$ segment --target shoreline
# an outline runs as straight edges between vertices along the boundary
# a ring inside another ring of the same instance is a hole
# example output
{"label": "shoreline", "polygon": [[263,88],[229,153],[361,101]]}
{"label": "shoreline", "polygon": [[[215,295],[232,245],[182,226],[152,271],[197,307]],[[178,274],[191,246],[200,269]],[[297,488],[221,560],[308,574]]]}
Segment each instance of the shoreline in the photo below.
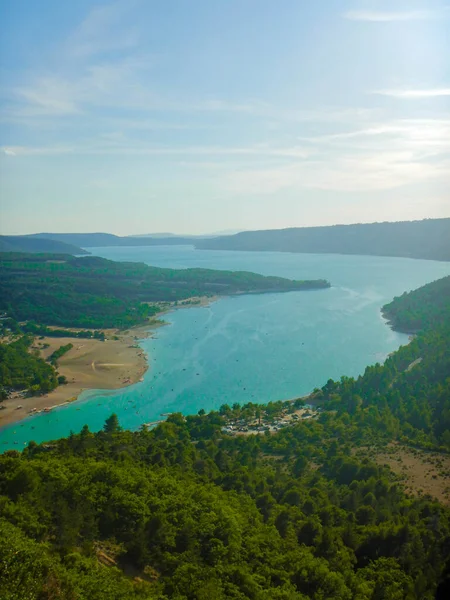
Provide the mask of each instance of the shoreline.
{"label": "shoreline", "polygon": [[104,390],[119,389],[137,383],[150,368],[144,351],[138,342],[152,335],[152,330],[162,324],[149,322],[148,325],[139,326],[122,332],[115,330],[105,330],[106,340],[86,339],[68,337],[64,338],[45,337],[41,339],[36,338],[33,347],[40,350],[40,354],[44,359],[61,346],[69,343],[73,344],[73,348],[58,360],[57,372],[67,378],[68,383],[60,385],[49,393],[39,396],[24,396],[19,392],[14,392],[2,403],[5,408],[0,411],[0,428],[13,424],[40,412],[46,412],[58,406],[76,401],[82,392],[93,389]]}
{"label": "shoreline", "polygon": [[[35,338],[33,348],[39,350],[42,358],[47,359],[55,350],[71,342],[74,347],[60,358],[56,367],[58,374],[66,377],[68,382],[41,396],[23,396],[21,392],[14,392],[2,404],[5,408],[0,411],[0,429],[42,412],[48,412],[54,408],[77,401],[82,393],[89,390],[96,390],[100,391],[121,389],[137,383],[142,380],[149,367],[148,357],[139,343],[142,340],[153,336],[155,330],[168,324],[161,320],[162,316],[178,309],[196,307],[207,307],[220,296],[191,298],[166,306],[147,323],[122,331],[114,329],[105,330],[106,341],[70,337],[58,338],[51,337]],[[79,331],[76,327],[71,331]]]}

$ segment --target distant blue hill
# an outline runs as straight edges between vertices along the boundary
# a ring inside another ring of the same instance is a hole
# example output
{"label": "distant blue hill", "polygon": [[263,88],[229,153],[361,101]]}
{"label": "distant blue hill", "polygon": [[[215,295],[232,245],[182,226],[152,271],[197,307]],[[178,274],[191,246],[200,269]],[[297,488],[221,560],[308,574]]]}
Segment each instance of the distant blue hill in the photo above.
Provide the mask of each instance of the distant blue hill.
{"label": "distant blue hill", "polygon": [[17,252],[40,253],[54,253],[59,254],[82,255],[89,254],[87,251],[75,245],[61,241],[33,236],[0,236],[0,252]]}
{"label": "distant blue hill", "polygon": [[322,253],[404,257],[450,261],[450,218],[417,220],[415,221],[391,222],[294,228],[241,232],[233,235],[203,236],[176,236],[172,234],[165,234],[141,236],[130,236],[122,237],[106,233],[40,233],[28,237],[38,239],[47,239],[83,247],[181,245],[194,245],[198,249],[292,252],[297,253]]}
{"label": "distant blue hill", "polygon": [[275,230],[247,231],[231,235],[195,241],[196,248],[203,249],[249,251],[269,251],[301,253],[322,253],[404,257],[450,261],[450,218],[418,220],[416,221],[392,222],[279,229]]}
{"label": "distant blue hill", "polygon": [[36,239],[45,239],[72,244],[86,248],[93,247],[130,246],[176,245],[191,245],[195,243],[196,239],[192,237],[180,237],[169,235],[169,237],[156,237],[126,236],[122,237],[106,233],[40,233],[27,236]]}

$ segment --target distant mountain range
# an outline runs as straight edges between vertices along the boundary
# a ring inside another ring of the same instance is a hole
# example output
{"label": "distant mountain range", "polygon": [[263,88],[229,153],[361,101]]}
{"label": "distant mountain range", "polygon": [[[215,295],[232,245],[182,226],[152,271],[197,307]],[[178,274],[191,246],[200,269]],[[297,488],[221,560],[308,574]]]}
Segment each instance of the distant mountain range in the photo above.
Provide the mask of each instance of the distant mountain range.
{"label": "distant mountain range", "polygon": [[27,236],[42,239],[49,239],[60,242],[68,243],[85,248],[94,247],[133,246],[172,245],[191,245],[195,242],[195,238],[177,236],[170,234],[166,237],[136,236],[117,236],[113,234],[103,233],[40,233]]}
{"label": "distant mountain range", "polygon": [[292,228],[276,230],[246,231],[232,235],[208,236],[179,236],[169,233],[149,234],[142,236],[118,236],[106,233],[42,233],[23,236],[0,236],[0,251],[52,252],[74,254],[86,254],[85,248],[120,246],[193,245],[198,249],[293,252],[298,253],[323,253],[404,257],[450,261],[450,218],[416,221]]}
{"label": "distant mountain range", "polygon": [[235,235],[195,241],[196,248],[201,249],[252,251],[270,251],[304,253],[324,253],[407,257],[419,259],[450,260],[450,218],[403,222],[385,222],[381,223],[295,228],[276,230],[246,231]]}
{"label": "distant mountain range", "polygon": [[224,230],[206,234],[176,234],[168,232],[158,233],[138,234],[127,236],[125,237],[130,238],[143,238],[147,237],[154,238],[173,238],[173,237],[193,239],[202,239],[228,235],[233,235],[238,233],[242,230]]}

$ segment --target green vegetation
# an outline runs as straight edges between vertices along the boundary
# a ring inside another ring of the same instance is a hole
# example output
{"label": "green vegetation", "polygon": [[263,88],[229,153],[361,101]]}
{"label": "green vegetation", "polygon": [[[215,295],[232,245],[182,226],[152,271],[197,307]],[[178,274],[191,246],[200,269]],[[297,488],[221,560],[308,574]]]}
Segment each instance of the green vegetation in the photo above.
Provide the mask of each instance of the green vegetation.
{"label": "green vegetation", "polygon": [[450,511],[428,498],[408,499],[389,470],[353,457],[345,435],[341,439],[325,420],[302,422],[278,434],[231,438],[220,433],[221,418],[218,412],[184,418],[176,414],[152,431],[121,432],[116,417],[108,420],[103,431],[93,435],[86,426],[80,434],[41,447],[32,443],[22,454],[11,450],[0,457],[0,504],[2,508],[0,554],[4,568],[0,596],[7,598],[169,598],[179,600],[204,598],[269,599],[409,599],[432,600],[449,552]]}
{"label": "green vegetation", "polygon": [[54,368],[39,357],[38,352],[30,352],[29,350],[34,338],[30,336],[23,336],[9,344],[5,343],[0,343],[0,399],[6,398],[11,391],[18,390],[22,391],[26,390],[29,395],[33,395],[46,393],[57,387],[58,383],[57,374]]}
{"label": "green vegetation", "polygon": [[115,414],[110,416],[101,432],[91,433],[87,426],[68,438],[40,445],[31,442],[23,452],[9,451],[0,457],[0,597],[10,600],[98,599],[219,600],[431,600],[444,596],[450,569],[450,509],[427,496],[408,497],[392,470],[357,456],[358,448],[384,449],[393,440],[450,453],[450,320],[439,321],[441,288],[434,283],[395,302],[408,306],[414,296],[427,294],[429,303],[419,322],[420,334],[407,346],[401,348],[382,365],[369,366],[362,377],[330,381],[313,395],[322,408],[312,418],[295,420],[272,435],[269,431],[255,435],[228,435],[225,426],[230,420],[268,422],[303,405],[303,401],[224,406],[217,412],[187,416],[173,414],[153,430],[123,431]]}
{"label": "green vegetation", "polygon": [[404,294],[383,307],[383,315],[388,318],[393,329],[408,333],[416,333],[421,330],[433,328],[439,328],[444,323],[450,322],[450,275],[420,288],[412,292]]}
{"label": "green vegetation", "polygon": [[71,256],[11,254],[0,254],[0,310],[17,321],[32,320],[41,325],[49,325],[90,328],[128,327],[142,323],[159,311],[158,302],[176,301],[198,296],[210,296],[221,294],[276,292],[327,288],[330,284],[324,280],[310,281],[293,281],[277,277],[266,277],[252,273],[195,269],[178,270],[157,268],[138,263],[119,263],[95,257],[76,258]]}
{"label": "green vegetation", "polygon": [[342,377],[339,382],[329,381],[316,395],[316,399],[324,401],[327,408],[334,408],[351,421],[355,440],[369,439],[383,431],[388,437],[397,437],[429,449],[439,447],[450,450],[450,278],[446,277],[403,295],[384,308],[385,313],[393,318],[393,326],[400,326],[410,330],[414,327],[420,333],[406,346],[402,347],[387,359],[384,365],[377,364],[366,368],[364,375],[356,379]]}
{"label": "green vegetation", "polygon": [[29,234],[24,236],[0,236],[0,252],[15,252],[38,253],[61,253],[77,255],[84,255],[89,253],[83,249],[70,243],[49,239],[42,239]]}
{"label": "green vegetation", "polygon": [[259,251],[276,251],[310,253],[329,253],[386,256],[394,256],[440,260],[450,260],[450,218],[406,222],[341,225],[318,227],[290,228],[280,230],[248,231],[228,236],[199,240],[195,242],[196,247],[202,249]]}
{"label": "green vegetation", "polygon": [[68,352],[73,348],[73,344],[72,343],[68,343],[68,344],[62,346],[58,349],[53,352],[48,358],[47,361],[54,366],[57,366],[57,363],[58,359]]}
{"label": "green vegetation", "polygon": [[10,327],[14,332],[16,327],[24,333],[30,333],[36,336],[56,337],[54,338],[63,337],[67,337],[83,339],[98,339],[102,341],[106,340],[104,332],[96,330],[85,330],[77,331],[65,329],[58,329],[52,328],[42,325],[38,325],[31,321],[26,322],[19,326],[17,323],[13,324],[11,323],[12,319],[8,319],[6,325]]}

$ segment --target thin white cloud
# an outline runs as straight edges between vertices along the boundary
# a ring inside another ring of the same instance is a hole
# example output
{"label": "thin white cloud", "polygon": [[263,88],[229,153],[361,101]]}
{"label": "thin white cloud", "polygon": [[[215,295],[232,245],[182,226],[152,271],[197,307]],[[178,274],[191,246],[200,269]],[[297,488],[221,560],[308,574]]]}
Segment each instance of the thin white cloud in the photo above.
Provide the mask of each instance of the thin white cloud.
{"label": "thin white cloud", "polygon": [[317,189],[340,192],[368,192],[394,189],[425,182],[431,187],[435,183],[444,182],[450,186],[450,116],[439,119],[402,119],[370,124],[367,128],[317,136],[298,138],[301,144],[311,144],[313,151],[310,156],[301,161],[294,159],[287,164],[275,167],[246,169],[238,168],[228,173],[225,183],[229,190],[237,194],[273,194],[286,190]]}
{"label": "thin white cloud", "polygon": [[49,155],[47,156],[66,154],[73,152],[73,147],[67,146],[52,146],[42,147],[20,146],[10,146],[8,147],[2,147],[1,149],[5,154],[18,157],[23,156],[30,156]]}
{"label": "thin white cloud", "polygon": [[333,146],[346,147],[362,150],[366,148],[380,148],[381,151],[385,146],[409,149],[428,154],[432,153],[436,154],[450,150],[450,115],[448,118],[434,119],[401,119],[378,123],[374,123],[369,127],[362,129],[309,137],[300,137],[299,141],[303,143],[307,142],[319,146],[324,144]]}
{"label": "thin white cloud", "polygon": [[42,77],[37,80],[35,85],[19,87],[12,91],[19,102],[18,110],[24,110],[31,115],[42,116],[49,115],[49,116],[72,115],[80,112],[80,108],[77,105],[75,97],[76,96],[74,86],[67,81],[61,78],[47,77]]}
{"label": "thin white cloud", "polygon": [[443,11],[429,10],[394,11],[385,11],[351,10],[344,14],[344,17],[349,20],[358,21],[383,23],[384,22],[407,21],[427,20],[437,18],[443,14]]}
{"label": "thin white cloud", "polygon": [[340,192],[369,192],[394,189],[404,186],[423,182],[446,181],[450,184],[450,159],[435,163],[415,160],[406,152],[385,152],[384,154],[376,153],[363,156],[356,154],[303,162],[270,169],[256,169],[238,170],[228,173],[223,185],[230,191],[240,195],[258,195],[275,194],[285,190],[317,189]]}
{"label": "thin white cloud", "polygon": [[139,41],[139,34],[136,27],[124,28],[122,22],[130,8],[123,0],[109,5],[94,7],[82,22],[69,37],[66,44],[66,50],[69,56],[84,59],[96,55],[115,50],[125,50],[136,47]]}
{"label": "thin white cloud", "polygon": [[426,89],[402,89],[380,90],[373,92],[374,94],[387,96],[395,98],[404,99],[419,99],[434,98],[450,96],[450,88],[430,88]]}
{"label": "thin white cloud", "polygon": [[[25,125],[33,125],[33,119],[40,122],[44,119],[63,118],[68,122],[73,119],[83,115],[83,122],[89,121],[94,115],[98,123],[112,118],[111,110],[128,111],[127,118],[133,121],[135,112],[139,114],[139,121],[145,124],[146,115],[157,112],[165,113],[194,114],[241,114],[250,118],[293,123],[314,122],[329,123],[353,121],[360,122],[376,116],[377,109],[322,107],[310,110],[280,107],[255,99],[245,100],[241,102],[218,98],[175,98],[172,94],[162,93],[153,89],[151,80],[147,72],[152,66],[152,57],[133,57],[114,62],[105,62],[88,65],[72,74],[49,73],[30,77],[21,85],[9,91],[10,101],[3,112],[3,122],[21,122]],[[109,109],[106,113],[99,109]]]}
{"label": "thin white cloud", "polygon": [[296,146],[288,147],[272,147],[264,144],[244,147],[194,146],[172,147],[156,147],[145,143],[139,144],[126,139],[115,138],[111,139],[106,138],[102,141],[89,141],[83,144],[73,145],[47,146],[13,146],[0,148],[4,153],[17,156],[54,156],[63,154],[90,155],[141,155],[185,157],[207,156],[226,157],[239,157],[244,156],[260,158],[270,157],[275,158],[304,159],[311,155],[311,150]]}

